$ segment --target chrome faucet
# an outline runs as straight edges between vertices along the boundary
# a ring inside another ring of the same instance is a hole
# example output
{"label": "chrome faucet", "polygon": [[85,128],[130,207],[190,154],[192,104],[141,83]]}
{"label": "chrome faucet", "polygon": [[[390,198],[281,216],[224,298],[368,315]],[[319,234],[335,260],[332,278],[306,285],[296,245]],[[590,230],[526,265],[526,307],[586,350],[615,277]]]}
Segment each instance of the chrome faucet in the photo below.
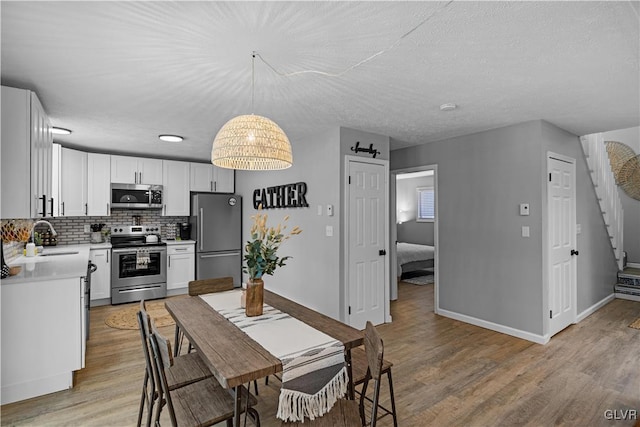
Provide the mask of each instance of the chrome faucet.
{"label": "chrome faucet", "polygon": [[47,224],[49,227],[53,236],[54,236],[58,235],[51,223],[45,220],[37,220],[33,225],[31,233],[31,240],[34,244],[35,242],[34,236],[35,228],[36,226],[42,223]]}

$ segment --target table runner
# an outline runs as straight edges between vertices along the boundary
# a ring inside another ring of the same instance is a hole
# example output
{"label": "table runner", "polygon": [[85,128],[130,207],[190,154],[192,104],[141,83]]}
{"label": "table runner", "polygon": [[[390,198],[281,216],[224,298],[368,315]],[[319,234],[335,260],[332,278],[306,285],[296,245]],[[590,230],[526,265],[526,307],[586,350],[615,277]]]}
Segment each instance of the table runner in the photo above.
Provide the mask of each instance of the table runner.
{"label": "table runner", "polygon": [[287,314],[265,304],[262,316],[249,317],[245,316],[245,309],[240,307],[241,292],[237,290],[201,295],[204,301],[281,361],[283,366],[282,387],[279,399],[277,417],[285,421],[304,421],[305,416],[312,420],[328,412],[338,399],[347,392],[348,375],[345,363],[343,344],[322,332]]}

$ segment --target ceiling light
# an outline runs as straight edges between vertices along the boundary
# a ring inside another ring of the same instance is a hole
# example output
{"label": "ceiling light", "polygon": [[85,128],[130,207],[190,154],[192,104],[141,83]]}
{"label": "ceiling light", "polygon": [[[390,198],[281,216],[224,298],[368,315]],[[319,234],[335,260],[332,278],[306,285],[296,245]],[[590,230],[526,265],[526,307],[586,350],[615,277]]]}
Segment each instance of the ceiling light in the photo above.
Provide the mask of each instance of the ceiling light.
{"label": "ceiling light", "polygon": [[184,138],[180,136],[176,135],[172,135],[164,134],[158,136],[160,140],[168,142],[179,142],[183,141]]}
{"label": "ceiling light", "polygon": [[[224,168],[246,170],[275,170],[286,169],[292,165],[292,153],[290,141],[282,129],[275,122],[265,117],[252,114],[237,116],[224,124],[215,137],[212,146],[211,162],[215,165]],[[252,56],[252,110],[254,102],[254,73],[255,51]]]}
{"label": "ceiling light", "polygon": [[72,131],[68,129],[57,127],[52,127],[51,130],[52,133],[58,135],[68,135],[72,133]]}
{"label": "ceiling light", "polygon": [[454,103],[446,103],[441,105],[440,106],[440,110],[443,111],[451,111],[456,109],[457,107],[458,106]]}

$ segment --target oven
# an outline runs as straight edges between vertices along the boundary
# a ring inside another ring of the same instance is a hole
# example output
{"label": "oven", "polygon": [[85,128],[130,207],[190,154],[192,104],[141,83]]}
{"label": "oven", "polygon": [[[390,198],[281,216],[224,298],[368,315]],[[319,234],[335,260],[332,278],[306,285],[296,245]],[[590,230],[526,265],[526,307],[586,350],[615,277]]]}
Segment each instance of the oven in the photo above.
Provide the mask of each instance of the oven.
{"label": "oven", "polygon": [[[112,231],[112,249],[111,304],[116,304],[161,298],[166,297],[166,269],[167,255],[166,244],[159,242],[145,243],[145,238],[151,227],[126,227],[126,232]],[[126,233],[132,230],[137,230],[139,238]],[[115,230],[123,230],[119,226]]]}

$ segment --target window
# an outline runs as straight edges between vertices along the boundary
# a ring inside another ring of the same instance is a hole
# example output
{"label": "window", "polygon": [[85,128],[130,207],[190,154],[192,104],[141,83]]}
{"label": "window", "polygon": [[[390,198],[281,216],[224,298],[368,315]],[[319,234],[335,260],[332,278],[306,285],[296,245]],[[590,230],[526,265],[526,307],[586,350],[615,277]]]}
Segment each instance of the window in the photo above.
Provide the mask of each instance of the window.
{"label": "window", "polygon": [[430,186],[428,187],[420,187],[416,188],[417,194],[417,213],[416,222],[431,222],[435,220],[435,198],[434,187]]}

